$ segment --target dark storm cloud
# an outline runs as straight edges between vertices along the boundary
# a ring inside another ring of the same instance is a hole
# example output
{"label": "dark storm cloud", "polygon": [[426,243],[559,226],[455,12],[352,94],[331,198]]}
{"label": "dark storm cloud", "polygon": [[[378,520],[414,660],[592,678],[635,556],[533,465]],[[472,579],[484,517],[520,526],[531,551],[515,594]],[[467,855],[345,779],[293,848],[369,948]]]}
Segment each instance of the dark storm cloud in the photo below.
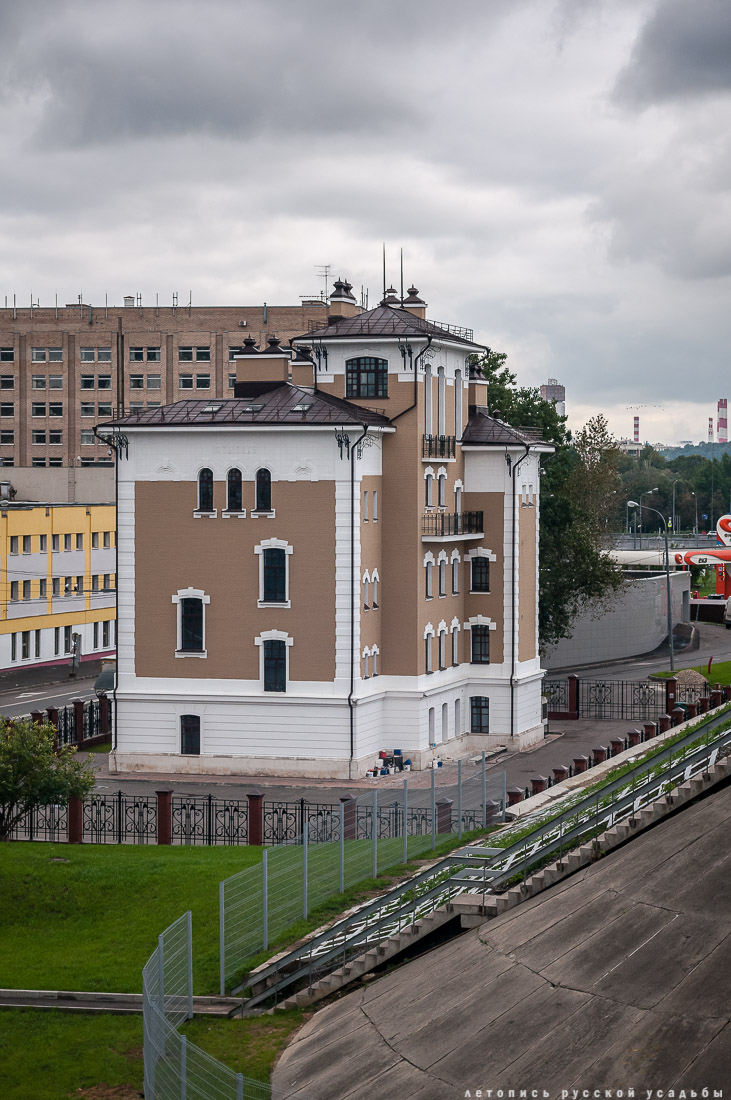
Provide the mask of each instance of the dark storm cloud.
{"label": "dark storm cloud", "polygon": [[616,88],[616,99],[627,104],[645,106],[666,101],[731,91],[731,6],[727,0],[661,0],[656,10],[642,29],[628,65],[619,77]]}

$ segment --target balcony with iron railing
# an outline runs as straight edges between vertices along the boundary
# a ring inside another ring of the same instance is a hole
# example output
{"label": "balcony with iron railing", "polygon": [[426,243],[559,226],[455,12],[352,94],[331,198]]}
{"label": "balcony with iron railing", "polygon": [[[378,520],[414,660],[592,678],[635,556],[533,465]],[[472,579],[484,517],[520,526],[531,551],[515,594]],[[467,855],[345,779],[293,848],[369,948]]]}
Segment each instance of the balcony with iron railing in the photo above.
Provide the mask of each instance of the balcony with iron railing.
{"label": "balcony with iron railing", "polygon": [[455,457],[456,441],[456,437],[454,436],[424,434],[422,437],[422,458],[440,458],[447,459]]}
{"label": "balcony with iron railing", "polygon": [[451,512],[427,512],[422,517],[422,542],[451,540],[454,541],[481,537],[484,533],[483,511]]}

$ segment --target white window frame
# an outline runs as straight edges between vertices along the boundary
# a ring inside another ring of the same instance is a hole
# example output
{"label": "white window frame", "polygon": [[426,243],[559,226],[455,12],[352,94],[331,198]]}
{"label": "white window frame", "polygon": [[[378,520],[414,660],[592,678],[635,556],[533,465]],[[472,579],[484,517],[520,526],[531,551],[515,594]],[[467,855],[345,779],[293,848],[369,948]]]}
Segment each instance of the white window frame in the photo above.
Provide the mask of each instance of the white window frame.
{"label": "white window frame", "polygon": [[366,680],[370,678],[369,661],[371,655],[371,651],[369,647],[364,647],[362,654],[362,662],[363,662],[361,679]]}
{"label": "white window frame", "polygon": [[438,598],[444,598],[447,596],[447,578],[446,573],[448,560],[446,552],[443,550],[439,552],[437,563],[438,567]]}
{"label": "white window frame", "polygon": [[452,666],[455,667],[459,665],[459,633],[461,628],[458,619],[454,618],[450,625],[450,629],[452,648]]}
{"label": "white window frame", "polygon": [[362,518],[364,523],[369,523],[369,494],[368,490],[363,490],[363,514]]}
{"label": "white window frame", "polygon": [[267,692],[267,696],[287,694],[290,683],[290,649],[294,643],[293,638],[285,632],[273,629],[262,633],[254,639],[254,643],[259,649],[259,678],[261,690],[264,694],[264,642],[271,640],[280,640],[285,642],[285,692]]}
{"label": "white window frame", "polygon": [[433,641],[435,633],[433,625],[429,622],[424,630],[425,652],[425,674],[429,675],[434,673],[433,662]]}
{"label": "white window frame", "polygon": [[454,510],[456,514],[462,511],[462,499],[464,488],[462,480],[458,479],[454,485],[454,491],[455,505]]}
{"label": "white window frame", "polygon": [[469,567],[469,594],[473,594],[481,596],[486,596],[492,594],[489,592],[473,591],[472,586],[472,559],[480,557],[485,557],[492,563],[497,562],[497,556],[489,548],[481,547],[469,550],[465,555],[465,561]]}
{"label": "white window frame", "polygon": [[433,569],[435,562],[434,556],[432,552],[428,552],[424,557],[425,581],[425,599],[430,601],[433,597]]}
{"label": "white window frame", "polygon": [[[204,591],[190,587],[179,591],[170,598],[177,609],[176,622],[176,643],[175,658],[207,658],[206,637],[206,605],[210,603],[210,597]],[[181,650],[182,638],[182,600],[186,598],[200,599],[202,603],[202,634],[203,648],[199,651],[185,651]]]}
{"label": "white window frame", "polygon": [[379,588],[380,578],[378,570],[374,569],[371,574],[371,609],[378,609],[379,605],[379,594],[378,590]]}
{"label": "white window frame", "polygon": [[[254,553],[259,557],[259,597],[257,603],[258,608],[291,608],[290,589],[290,557],[293,553],[293,547],[285,541],[277,538],[271,538],[261,541],[254,549]],[[264,602],[264,549],[278,548],[285,550],[285,602]]]}
{"label": "white window frame", "polygon": [[437,506],[440,508],[446,508],[446,497],[447,475],[446,467],[439,467],[437,471]]}
{"label": "white window frame", "polygon": [[378,657],[380,653],[379,647],[376,645],[371,646],[371,677],[376,677],[379,675],[378,668]]}
{"label": "white window frame", "polygon": [[434,506],[434,469],[429,465],[424,471],[425,488],[424,505],[425,509],[430,511]]}
{"label": "white window frame", "polygon": [[368,610],[371,608],[369,588],[370,584],[370,573],[366,570],[362,577],[362,588],[363,610]]}
{"label": "white window frame", "polygon": [[437,632],[438,648],[437,652],[438,656],[438,667],[439,671],[443,671],[448,667],[447,662],[447,647],[446,643],[447,635],[447,627],[446,623],[443,619],[438,626]]}

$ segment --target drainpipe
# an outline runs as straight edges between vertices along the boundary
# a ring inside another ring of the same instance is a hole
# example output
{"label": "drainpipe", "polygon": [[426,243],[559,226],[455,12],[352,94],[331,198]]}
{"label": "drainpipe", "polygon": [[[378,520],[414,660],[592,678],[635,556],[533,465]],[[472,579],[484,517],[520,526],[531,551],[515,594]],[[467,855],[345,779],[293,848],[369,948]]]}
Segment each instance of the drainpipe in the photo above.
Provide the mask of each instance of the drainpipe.
{"label": "drainpipe", "polygon": [[[516,507],[516,475],[519,468],[528,456],[530,449],[530,444],[525,444],[525,453],[519,460],[512,465],[511,473],[512,481],[512,548],[511,553],[512,563],[511,632],[511,663],[510,686],[510,729],[511,737],[515,736],[515,687],[516,663],[516,612],[517,552],[516,523],[517,518]],[[506,458],[509,462],[510,457],[506,449]]]}
{"label": "drainpipe", "polygon": [[368,425],[362,424],[363,432],[352,445],[350,453],[350,505],[351,509],[350,524],[350,615],[351,619],[350,628],[350,688],[348,697],[350,745],[349,778],[353,778],[352,774],[352,767],[354,756],[354,705],[353,700],[355,684],[355,653],[354,649],[355,627],[355,549],[354,545],[355,525],[354,503],[355,499],[355,458],[357,448],[368,433]]}
{"label": "drainpipe", "polygon": [[414,398],[411,404],[400,412],[389,418],[392,422],[411,410],[416,406],[418,398],[418,367],[419,361],[431,345],[433,338],[431,334],[426,335],[427,342],[424,347],[416,356],[414,362]]}

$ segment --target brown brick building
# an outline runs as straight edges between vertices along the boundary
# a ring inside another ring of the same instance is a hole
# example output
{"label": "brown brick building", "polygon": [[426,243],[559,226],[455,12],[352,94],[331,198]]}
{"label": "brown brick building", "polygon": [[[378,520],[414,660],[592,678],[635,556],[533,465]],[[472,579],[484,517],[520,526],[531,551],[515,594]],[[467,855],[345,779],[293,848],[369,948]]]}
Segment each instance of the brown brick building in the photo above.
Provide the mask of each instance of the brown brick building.
{"label": "brown brick building", "polygon": [[284,343],[326,317],[327,303],[314,301],[297,306],[141,307],[131,297],[125,307],[97,307],[78,305],[55,308],[0,308],[0,466],[88,466],[112,463],[107,450],[94,436],[94,425],[122,412],[158,407],[185,397],[231,397],[235,364],[232,357],[248,335],[264,346],[269,335],[276,334]]}

